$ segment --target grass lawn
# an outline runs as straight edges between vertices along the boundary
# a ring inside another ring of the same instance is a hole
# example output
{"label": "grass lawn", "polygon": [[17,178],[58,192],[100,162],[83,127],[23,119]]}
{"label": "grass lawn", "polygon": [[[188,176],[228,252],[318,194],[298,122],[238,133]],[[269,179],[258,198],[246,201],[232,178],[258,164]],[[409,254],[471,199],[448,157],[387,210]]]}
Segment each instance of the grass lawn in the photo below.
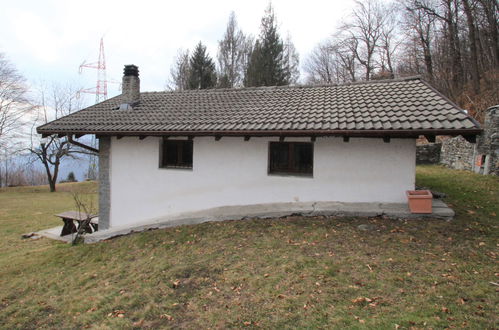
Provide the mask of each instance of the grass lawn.
{"label": "grass lawn", "polygon": [[[229,221],[145,232],[92,245],[72,246],[46,239],[22,240],[20,234],[62,224],[53,213],[74,208],[70,191],[77,190],[95,194],[96,183],[59,185],[60,192],[49,194],[46,187],[7,188],[0,191],[0,327],[5,329],[42,327],[55,328],[89,327],[94,328],[182,327],[187,328],[257,327],[270,328],[339,327],[360,328],[369,327],[393,329],[462,327],[477,328],[498,328],[498,292],[499,272],[496,259],[498,250],[499,179],[433,166],[424,166],[417,169],[417,184],[449,194],[446,200],[458,212],[455,221],[400,221],[377,218],[359,218],[289,217],[285,219]],[[357,225],[371,223],[377,230],[360,232]]]}

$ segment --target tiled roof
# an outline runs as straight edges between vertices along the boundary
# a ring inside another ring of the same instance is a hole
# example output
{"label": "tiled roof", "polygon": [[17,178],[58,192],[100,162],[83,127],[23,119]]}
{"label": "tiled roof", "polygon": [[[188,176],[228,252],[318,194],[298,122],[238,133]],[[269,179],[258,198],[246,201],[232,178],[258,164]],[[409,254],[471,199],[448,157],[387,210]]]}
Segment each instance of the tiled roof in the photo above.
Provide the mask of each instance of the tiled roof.
{"label": "tiled roof", "polygon": [[370,133],[392,133],[429,134],[478,133],[479,125],[463,111],[419,78],[324,86],[265,87],[254,88],[201,90],[178,92],[146,92],[140,94],[140,102],[127,111],[118,109],[123,102],[121,95],[38,127],[38,133],[121,135],[179,135],[183,133],[197,135],[237,134],[244,135],[319,133],[327,135],[348,132],[359,135]]}

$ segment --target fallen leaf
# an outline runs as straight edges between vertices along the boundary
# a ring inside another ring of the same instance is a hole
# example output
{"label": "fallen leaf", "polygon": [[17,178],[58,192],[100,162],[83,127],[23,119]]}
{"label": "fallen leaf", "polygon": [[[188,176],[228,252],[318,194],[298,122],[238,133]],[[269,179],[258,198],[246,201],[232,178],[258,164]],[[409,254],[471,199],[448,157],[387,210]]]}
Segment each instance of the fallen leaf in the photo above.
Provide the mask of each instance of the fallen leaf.
{"label": "fallen leaf", "polygon": [[173,320],[173,317],[167,314],[163,314],[159,316],[161,317],[159,318],[163,319],[167,319],[169,321]]}
{"label": "fallen leaf", "polygon": [[354,299],[353,298],[352,303],[357,304],[363,303],[366,302],[366,298],[364,297],[359,297]]}
{"label": "fallen leaf", "polygon": [[133,327],[142,327],[142,326],[144,322],[143,318],[142,320],[137,321],[133,323],[132,324]]}

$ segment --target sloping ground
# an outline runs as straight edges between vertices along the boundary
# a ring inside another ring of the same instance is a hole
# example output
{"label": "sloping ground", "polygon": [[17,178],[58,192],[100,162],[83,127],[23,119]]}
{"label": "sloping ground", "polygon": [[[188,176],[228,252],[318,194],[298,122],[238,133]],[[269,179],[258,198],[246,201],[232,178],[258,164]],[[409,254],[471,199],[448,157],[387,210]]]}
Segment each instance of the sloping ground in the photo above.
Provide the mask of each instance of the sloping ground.
{"label": "sloping ground", "polygon": [[[487,177],[435,167],[418,167],[418,184],[448,193],[447,202],[452,204],[457,213],[455,222],[433,220],[405,222],[378,218],[313,218],[291,217],[282,219],[217,222],[141,233],[92,245],[72,246],[46,239],[21,241],[20,234],[60,224],[51,214],[73,208],[70,190],[95,191],[93,184],[60,185],[65,192],[51,194],[32,188],[14,188],[0,191],[0,328],[24,328],[45,327],[54,328],[87,327],[102,328],[164,327],[204,328],[209,327],[328,327],[429,328],[459,327],[492,328],[497,327],[497,250],[499,199],[499,181],[497,177]],[[373,229],[365,231],[357,229],[359,224],[371,224]]]}

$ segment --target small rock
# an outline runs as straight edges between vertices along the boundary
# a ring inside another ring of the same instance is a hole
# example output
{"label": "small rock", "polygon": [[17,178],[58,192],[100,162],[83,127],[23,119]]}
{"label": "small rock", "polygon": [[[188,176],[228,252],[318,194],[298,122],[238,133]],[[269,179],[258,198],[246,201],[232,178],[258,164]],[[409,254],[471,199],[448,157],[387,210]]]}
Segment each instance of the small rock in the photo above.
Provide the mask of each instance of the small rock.
{"label": "small rock", "polygon": [[434,198],[440,199],[445,198],[447,197],[447,193],[446,195],[445,193],[432,190],[431,191],[431,192]]}
{"label": "small rock", "polygon": [[376,229],[376,226],[369,224],[362,224],[357,227],[359,230],[366,231],[372,231]]}

